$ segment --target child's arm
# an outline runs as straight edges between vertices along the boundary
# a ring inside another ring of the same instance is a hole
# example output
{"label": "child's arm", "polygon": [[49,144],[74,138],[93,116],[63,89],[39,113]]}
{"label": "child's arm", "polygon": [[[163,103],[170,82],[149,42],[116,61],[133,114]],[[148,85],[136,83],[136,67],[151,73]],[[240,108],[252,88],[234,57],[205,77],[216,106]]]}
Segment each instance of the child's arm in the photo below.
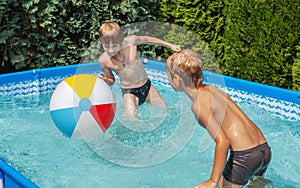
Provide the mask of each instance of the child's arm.
{"label": "child's arm", "polygon": [[100,78],[105,81],[109,86],[110,84],[110,86],[114,84],[115,80],[115,78],[110,68],[107,67],[106,64],[109,60],[110,61],[106,56],[107,55],[102,54],[99,58],[98,61],[101,66],[103,69],[104,73],[101,73],[97,76]]}
{"label": "child's arm", "polygon": [[104,70],[104,74],[102,73],[99,74],[98,77],[105,81],[109,86],[110,84],[110,86],[114,84],[115,80],[115,78],[112,73],[110,69],[106,67],[104,67],[103,70]]}
{"label": "child's arm", "polygon": [[229,148],[229,142],[227,138],[222,129],[220,129],[218,134],[217,135],[214,139],[216,143],[214,157],[214,162],[210,178],[210,180],[207,180],[217,184],[221,176],[226,163],[227,156]]}
{"label": "child's arm", "polygon": [[209,107],[208,101],[201,102],[207,104],[198,105],[197,104],[197,108],[192,108],[194,113],[196,117],[204,128],[207,130],[210,135],[214,140],[216,144],[215,149],[213,166],[211,174],[210,179],[203,183],[199,185],[199,187],[203,186],[214,187],[218,184],[219,178],[221,177],[226,161],[228,152],[230,145],[229,141],[221,127],[220,123],[218,122],[214,116],[212,110],[210,105]]}
{"label": "child's arm", "polygon": [[159,39],[155,37],[145,36],[137,36],[134,35],[127,37],[133,39],[135,44],[137,45],[142,44],[147,44],[158,45],[168,47],[172,49],[174,51],[180,51],[181,49],[179,45],[176,45],[163,40]]}

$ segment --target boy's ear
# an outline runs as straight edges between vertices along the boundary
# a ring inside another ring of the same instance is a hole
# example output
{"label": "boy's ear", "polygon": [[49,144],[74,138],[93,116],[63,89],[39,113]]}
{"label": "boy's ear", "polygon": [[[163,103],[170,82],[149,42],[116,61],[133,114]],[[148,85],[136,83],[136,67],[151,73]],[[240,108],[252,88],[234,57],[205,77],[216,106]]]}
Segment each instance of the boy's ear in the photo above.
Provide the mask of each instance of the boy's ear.
{"label": "boy's ear", "polygon": [[181,77],[177,74],[175,74],[174,77],[173,81],[176,86],[178,87],[180,85]]}

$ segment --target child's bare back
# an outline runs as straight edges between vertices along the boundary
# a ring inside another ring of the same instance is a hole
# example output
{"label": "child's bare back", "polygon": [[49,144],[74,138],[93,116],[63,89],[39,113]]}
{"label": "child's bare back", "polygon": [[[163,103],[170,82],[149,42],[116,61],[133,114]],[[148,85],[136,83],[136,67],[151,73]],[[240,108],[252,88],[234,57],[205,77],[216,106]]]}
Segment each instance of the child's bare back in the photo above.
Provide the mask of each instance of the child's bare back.
{"label": "child's bare back", "polygon": [[[215,142],[215,147],[214,162],[210,178],[206,181],[196,186],[197,188],[206,187],[241,186],[246,185],[252,176],[263,176],[271,160],[271,151],[264,136],[260,130],[240,108],[234,102],[225,92],[215,86],[203,84],[202,65],[201,56],[193,50],[184,50],[175,53],[169,57],[166,63],[167,76],[170,84],[176,91],[186,93],[193,103],[191,109],[201,126],[205,128]],[[229,158],[227,160],[228,152],[230,152]]]}
{"label": "child's bare back", "polygon": [[[211,126],[216,126],[208,121],[217,121],[217,126],[213,129],[222,129],[224,132],[230,143],[230,149],[235,151],[244,150],[248,149],[266,142],[266,140],[263,135],[259,128],[253,123],[225,92],[213,86],[205,85],[197,90],[198,99],[193,102],[193,106],[192,108],[196,118],[200,120],[198,121],[203,125],[201,122],[204,121],[204,125]],[[206,116],[203,114],[211,114],[210,116]]]}

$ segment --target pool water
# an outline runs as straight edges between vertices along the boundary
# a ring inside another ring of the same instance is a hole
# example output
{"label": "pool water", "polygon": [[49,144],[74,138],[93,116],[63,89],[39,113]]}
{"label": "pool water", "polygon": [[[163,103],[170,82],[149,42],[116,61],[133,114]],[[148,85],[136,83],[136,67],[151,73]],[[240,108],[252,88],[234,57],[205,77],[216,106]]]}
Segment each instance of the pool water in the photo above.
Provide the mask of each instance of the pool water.
{"label": "pool water", "polygon": [[[121,127],[121,118],[118,118],[122,100],[118,85],[112,87],[118,102],[118,110],[114,121],[107,133],[109,135],[107,140],[113,140],[129,149],[136,148],[142,149],[155,147],[157,151],[140,153],[136,157],[123,150],[112,151],[114,146],[105,148],[105,143],[98,140],[75,140],[63,136],[52,122],[49,111],[49,103],[52,93],[39,94],[23,97],[16,97],[0,96],[1,109],[0,114],[0,147],[1,157],[14,168],[41,187],[102,187],[128,187],[132,188],[139,187],[193,187],[209,178],[213,160],[214,143],[203,128],[199,126],[190,111],[190,102],[188,98],[174,91],[169,87],[156,85],[161,94],[168,104],[169,108],[166,112],[157,114],[155,109],[146,104],[140,107],[141,127]],[[283,120],[269,112],[250,103],[244,102],[237,103],[244,111],[261,129],[265,135],[272,149],[272,160],[265,177],[273,182],[274,187],[297,187],[300,183],[300,163],[297,158],[300,154],[300,130],[299,121],[289,121]],[[156,147],[165,144],[169,140],[173,140],[164,147]],[[128,163],[128,156],[135,158]],[[111,159],[108,154],[115,155]]]}

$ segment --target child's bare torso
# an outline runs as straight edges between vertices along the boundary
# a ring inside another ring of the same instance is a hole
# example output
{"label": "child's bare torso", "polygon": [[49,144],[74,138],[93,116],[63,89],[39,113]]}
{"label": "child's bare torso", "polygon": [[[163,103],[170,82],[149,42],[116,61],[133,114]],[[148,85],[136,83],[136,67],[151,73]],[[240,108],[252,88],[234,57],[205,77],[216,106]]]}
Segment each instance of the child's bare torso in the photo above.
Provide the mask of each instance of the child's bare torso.
{"label": "child's bare torso", "polygon": [[136,88],[140,87],[144,85],[148,79],[148,77],[144,68],[144,66],[140,59],[140,58],[137,53],[137,46],[135,45],[130,45],[130,44],[126,42],[122,44],[122,50],[114,56],[113,57],[109,57],[108,55],[104,53],[105,58],[107,62],[104,66],[113,70],[120,78],[120,80],[122,88],[126,89],[131,88]]}

